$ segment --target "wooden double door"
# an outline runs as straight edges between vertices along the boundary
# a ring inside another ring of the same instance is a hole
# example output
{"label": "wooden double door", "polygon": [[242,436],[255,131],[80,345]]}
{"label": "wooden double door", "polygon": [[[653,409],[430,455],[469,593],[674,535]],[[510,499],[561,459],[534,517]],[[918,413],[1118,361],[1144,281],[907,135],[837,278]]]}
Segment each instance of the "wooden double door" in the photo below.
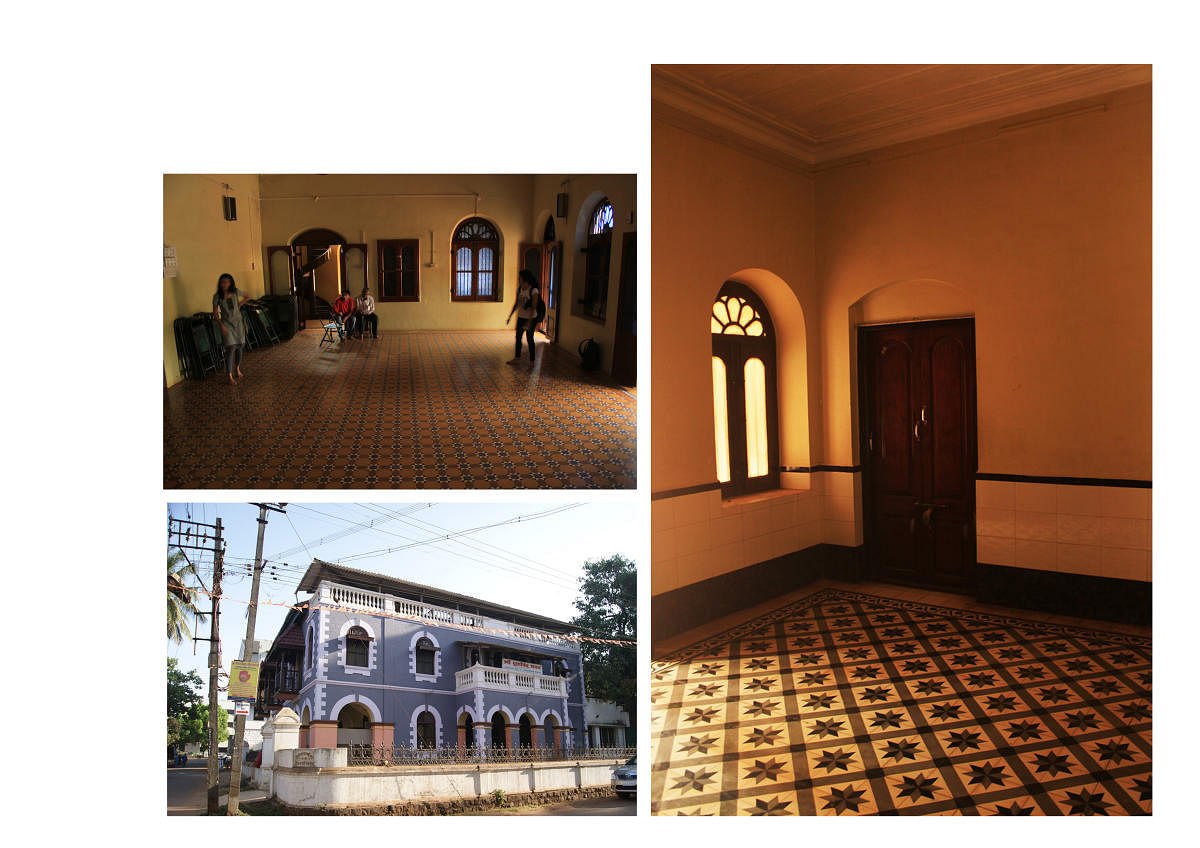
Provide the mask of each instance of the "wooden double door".
{"label": "wooden double door", "polygon": [[860,455],[863,459],[864,533],[868,574],[879,579],[950,589],[968,589],[972,583],[975,560],[975,482],[977,454],[974,319],[961,319],[864,327],[859,327]]}

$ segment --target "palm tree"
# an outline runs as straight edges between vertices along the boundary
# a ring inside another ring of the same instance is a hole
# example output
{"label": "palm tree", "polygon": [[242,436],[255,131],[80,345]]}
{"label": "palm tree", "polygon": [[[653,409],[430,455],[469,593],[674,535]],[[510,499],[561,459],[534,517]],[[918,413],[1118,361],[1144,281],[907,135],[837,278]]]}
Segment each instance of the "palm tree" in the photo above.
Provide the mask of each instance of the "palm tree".
{"label": "palm tree", "polygon": [[188,618],[194,618],[198,623],[203,621],[208,617],[195,606],[200,592],[193,586],[189,585],[189,578],[193,578],[204,588],[196,566],[189,561],[181,550],[167,555],[167,637],[178,643],[183,637],[192,635],[187,622]]}

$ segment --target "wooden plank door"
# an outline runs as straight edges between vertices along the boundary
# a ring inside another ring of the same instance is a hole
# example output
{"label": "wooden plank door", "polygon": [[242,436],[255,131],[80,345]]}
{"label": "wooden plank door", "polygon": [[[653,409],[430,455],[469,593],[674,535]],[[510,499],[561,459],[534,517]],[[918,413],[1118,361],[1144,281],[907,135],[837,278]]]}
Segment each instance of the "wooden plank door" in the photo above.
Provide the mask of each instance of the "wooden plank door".
{"label": "wooden plank door", "polygon": [[613,356],[612,378],[623,386],[635,386],[637,374],[637,338],[636,327],[637,315],[636,292],[636,232],[626,232],[623,238]]}
{"label": "wooden plank door", "polygon": [[956,589],[968,588],[975,560],[974,513],[974,481],[977,468],[974,330],[973,319],[865,327],[859,329],[859,360],[864,486],[864,532],[869,572],[886,580]]}

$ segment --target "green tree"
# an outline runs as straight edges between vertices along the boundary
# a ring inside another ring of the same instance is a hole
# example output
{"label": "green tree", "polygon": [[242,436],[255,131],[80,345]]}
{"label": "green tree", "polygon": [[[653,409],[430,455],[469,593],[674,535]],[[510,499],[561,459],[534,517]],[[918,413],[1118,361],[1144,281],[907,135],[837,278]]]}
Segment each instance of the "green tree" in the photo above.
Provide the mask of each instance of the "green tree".
{"label": "green tree", "polygon": [[[637,582],[636,563],[620,555],[614,555],[603,559],[585,561],[579,596],[573,604],[580,613],[570,622],[579,628],[583,635],[632,642],[636,639],[637,612],[636,608]],[[636,647],[584,641],[582,647],[587,696],[615,702],[628,712],[632,723],[636,716]]]}
{"label": "green tree", "polygon": [[[188,560],[182,551],[176,551],[168,555],[167,562],[167,637],[177,643],[185,636],[191,637],[192,633],[188,626],[188,619],[194,619],[198,622],[204,621],[207,616],[196,607],[200,589],[205,588],[195,565]],[[199,589],[192,584],[192,580],[199,584]]]}
{"label": "green tree", "polygon": [[187,671],[179,670],[176,658],[167,658],[167,713],[169,717],[180,718],[185,715],[188,709],[192,704],[202,699],[199,691],[203,685],[202,679],[193,671]]}
{"label": "green tree", "polygon": [[[202,752],[207,752],[209,740],[208,731],[208,704],[198,701],[188,708],[180,723],[179,744],[198,744]],[[228,714],[226,710],[218,706],[218,745],[228,739]]]}

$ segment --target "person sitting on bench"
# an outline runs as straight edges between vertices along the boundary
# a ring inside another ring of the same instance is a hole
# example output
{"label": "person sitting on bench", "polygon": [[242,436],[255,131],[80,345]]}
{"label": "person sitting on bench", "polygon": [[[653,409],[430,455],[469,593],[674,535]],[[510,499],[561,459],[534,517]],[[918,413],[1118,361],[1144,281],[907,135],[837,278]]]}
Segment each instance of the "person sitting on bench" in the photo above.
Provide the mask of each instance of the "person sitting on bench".
{"label": "person sitting on bench", "polygon": [[345,325],[348,319],[353,315],[354,307],[354,301],[346,291],[342,291],[339,296],[332,305],[334,322],[335,321],[338,328],[339,340],[344,338],[346,330]]}
{"label": "person sitting on bench", "polygon": [[375,313],[375,302],[370,293],[369,288],[364,286],[361,295],[355,302],[355,311],[356,331],[360,336],[366,333],[367,324],[370,326],[372,337],[378,339],[378,317]]}

